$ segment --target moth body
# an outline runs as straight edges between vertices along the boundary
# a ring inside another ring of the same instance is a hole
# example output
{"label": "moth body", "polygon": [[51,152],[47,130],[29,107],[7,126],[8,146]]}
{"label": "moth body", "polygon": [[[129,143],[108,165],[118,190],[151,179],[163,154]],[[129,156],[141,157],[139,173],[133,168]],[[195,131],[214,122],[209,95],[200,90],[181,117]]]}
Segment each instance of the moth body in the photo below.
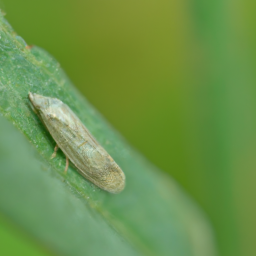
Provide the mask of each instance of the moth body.
{"label": "moth body", "polygon": [[95,139],[79,119],[68,106],[58,99],[54,98],[46,97],[30,92],[29,97],[30,100],[37,113],[59,147],[70,161],[76,166],[80,174],[93,183],[104,190],[113,193],[119,193],[124,189],[125,183],[125,176],[122,170],[105,150]]}

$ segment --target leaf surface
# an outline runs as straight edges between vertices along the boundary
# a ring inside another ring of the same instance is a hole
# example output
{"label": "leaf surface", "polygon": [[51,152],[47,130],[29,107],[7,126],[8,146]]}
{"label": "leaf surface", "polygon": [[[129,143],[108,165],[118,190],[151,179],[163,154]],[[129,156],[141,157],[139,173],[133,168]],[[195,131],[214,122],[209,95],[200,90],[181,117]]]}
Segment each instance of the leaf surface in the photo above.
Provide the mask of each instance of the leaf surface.
{"label": "leaf surface", "polygon": [[[16,35],[5,19],[0,16],[0,112],[2,116],[0,120],[1,133],[0,138],[0,210],[16,224],[34,237],[38,242],[52,251],[64,255],[164,255],[187,256],[208,256],[215,255],[211,230],[203,214],[174,181],[151,164],[133,149],[126,142],[79,93],[73,86],[60,67],[59,63],[51,56],[43,50],[37,47],[28,47],[22,38]],[[125,190],[117,195],[110,194],[96,187],[81,176],[71,163],[67,175],[64,175],[65,157],[62,152],[58,152],[57,158],[50,160],[55,144],[49,133],[31,108],[28,98],[29,91],[43,95],[58,98],[67,104],[77,115],[99,142],[115,160],[125,173],[127,182]]]}

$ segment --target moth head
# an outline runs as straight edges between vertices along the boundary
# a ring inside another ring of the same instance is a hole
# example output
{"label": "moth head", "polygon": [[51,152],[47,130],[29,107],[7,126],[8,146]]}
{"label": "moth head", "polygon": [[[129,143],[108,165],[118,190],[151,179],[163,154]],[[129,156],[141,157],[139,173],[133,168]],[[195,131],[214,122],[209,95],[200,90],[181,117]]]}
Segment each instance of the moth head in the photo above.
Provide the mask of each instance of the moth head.
{"label": "moth head", "polygon": [[37,111],[48,107],[49,105],[49,99],[46,97],[33,93],[29,92],[29,98],[33,106]]}

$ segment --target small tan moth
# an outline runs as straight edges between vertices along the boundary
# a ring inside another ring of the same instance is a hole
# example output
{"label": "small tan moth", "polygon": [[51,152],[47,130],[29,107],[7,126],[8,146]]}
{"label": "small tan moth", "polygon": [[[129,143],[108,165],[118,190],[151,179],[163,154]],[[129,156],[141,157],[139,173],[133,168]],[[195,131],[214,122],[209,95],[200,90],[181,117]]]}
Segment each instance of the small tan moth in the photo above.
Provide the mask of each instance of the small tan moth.
{"label": "small tan moth", "polygon": [[54,98],[46,97],[33,93],[29,92],[29,98],[36,112],[46,127],[57,144],[53,152],[52,158],[56,156],[56,152],[59,147],[66,156],[66,165],[65,172],[67,172],[68,166],[68,158],[77,168],[79,173],[84,177],[102,189],[112,193],[119,193],[125,188],[125,175],[121,169],[112,158],[99,144],[79,119],[68,106],[58,99]]}

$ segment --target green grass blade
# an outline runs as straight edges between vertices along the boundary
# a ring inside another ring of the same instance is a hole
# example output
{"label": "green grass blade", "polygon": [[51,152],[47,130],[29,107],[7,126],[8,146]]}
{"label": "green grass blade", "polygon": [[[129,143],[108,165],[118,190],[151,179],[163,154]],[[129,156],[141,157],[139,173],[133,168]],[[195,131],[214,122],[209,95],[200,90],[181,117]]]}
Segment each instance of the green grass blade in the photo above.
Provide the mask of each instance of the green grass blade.
{"label": "green grass blade", "polygon": [[[11,220],[35,238],[40,243],[58,254],[69,255],[162,255],[189,256],[210,256],[215,255],[211,231],[204,216],[176,183],[169,177],[150,164],[124,141],[118,133],[111,128],[101,116],[75,89],[61,69],[59,64],[51,56],[41,49],[36,47],[28,48],[22,38],[18,37],[4,19],[0,16],[0,112],[2,116],[0,120],[0,163],[1,167],[0,178],[0,210]],[[65,156],[59,151],[55,159],[50,160],[55,143],[36,115],[31,109],[28,98],[29,91],[46,96],[56,97],[67,103],[101,144],[110,154],[125,172],[127,180],[127,185],[124,191],[116,196],[103,191],[81,177],[72,164],[64,176]]]}

